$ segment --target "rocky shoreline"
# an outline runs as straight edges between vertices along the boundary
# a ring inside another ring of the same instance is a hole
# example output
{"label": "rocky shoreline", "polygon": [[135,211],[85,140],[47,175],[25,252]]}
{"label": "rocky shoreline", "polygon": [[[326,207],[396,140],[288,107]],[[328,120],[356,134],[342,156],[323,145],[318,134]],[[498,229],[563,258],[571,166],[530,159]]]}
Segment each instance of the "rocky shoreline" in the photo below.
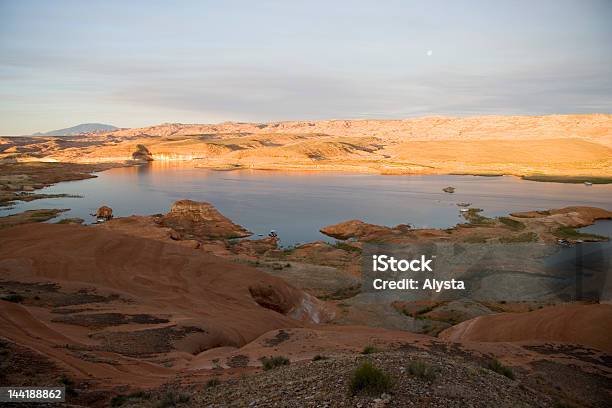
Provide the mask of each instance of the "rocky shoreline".
{"label": "rocky shoreline", "polygon": [[48,194],[36,193],[35,191],[60,182],[80,180],[97,177],[94,173],[127,165],[123,163],[103,163],[97,164],[75,163],[60,163],[33,161],[27,162],[0,162],[0,207],[10,207],[16,201],[30,201],[47,198],[68,197],[64,194]]}
{"label": "rocky shoreline", "polygon": [[[11,351],[11,385],[25,385],[27,367],[18,361],[34,361],[21,347],[36,351],[45,368],[36,374],[37,383],[54,384],[61,372],[75,390],[74,404],[104,406],[111,394],[124,406],[155,406],[169,399],[186,406],[274,406],[284,400],[281,406],[405,406],[411,402],[421,406],[520,404],[547,406],[581,397],[591,407],[606,399],[605,387],[583,396],[580,383],[589,387],[610,381],[609,357],[612,347],[607,338],[612,306],[550,299],[542,302],[507,302],[443,301],[422,303],[373,300],[361,291],[360,283],[362,247],[369,242],[471,242],[476,235],[486,242],[513,241],[525,234],[540,242],[556,242],[559,227],[565,232],[612,216],[612,211],[586,207],[571,207],[543,212],[520,213],[489,220],[476,212],[465,214],[466,222],[448,230],[421,230],[403,226],[389,228],[353,221],[322,228],[327,234],[349,240],[332,244],[317,242],[280,250],[276,237],[236,240],[250,234],[208,204],[183,200],[176,202],[168,214],[112,218],[99,225],[23,224],[0,229],[0,308],[3,349]],[[369,361],[394,379],[388,393],[362,395],[349,393],[350,375],[364,361]],[[558,390],[559,381],[540,381],[570,366],[579,383],[566,383]],[[438,373],[430,378],[409,373],[413,359]],[[535,330],[518,339],[512,337],[515,321]],[[487,368],[497,360],[512,373],[512,380]],[[274,356],[290,365],[268,371],[265,360]],[[540,325],[541,318],[561,322],[571,317],[573,327]],[[457,385],[457,372],[466,380]],[[600,322],[594,326],[588,316]]]}

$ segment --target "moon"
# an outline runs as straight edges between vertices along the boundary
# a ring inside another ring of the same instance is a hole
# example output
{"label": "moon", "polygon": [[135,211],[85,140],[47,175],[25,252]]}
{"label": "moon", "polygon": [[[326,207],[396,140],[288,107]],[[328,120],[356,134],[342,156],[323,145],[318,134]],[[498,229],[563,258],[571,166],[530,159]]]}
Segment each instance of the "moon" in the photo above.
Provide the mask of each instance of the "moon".
{"label": "moon", "polygon": [[426,53],[427,56],[429,57],[433,55],[433,51],[432,50],[428,50]]}

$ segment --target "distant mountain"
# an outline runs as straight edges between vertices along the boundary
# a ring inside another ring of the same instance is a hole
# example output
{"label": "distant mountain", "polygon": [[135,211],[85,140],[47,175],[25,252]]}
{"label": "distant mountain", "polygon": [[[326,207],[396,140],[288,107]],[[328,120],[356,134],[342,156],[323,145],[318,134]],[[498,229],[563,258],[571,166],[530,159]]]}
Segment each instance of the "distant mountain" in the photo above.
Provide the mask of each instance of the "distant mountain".
{"label": "distant mountain", "polygon": [[100,133],[104,132],[111,131],[118,129],[117,127],[111,125],[96,123],[88,123],[84,124],[80,124],[69,128],[60,129],[47,132],[38,132],[33,134],[33,136],[68,136],[81,134],[86,133]]}

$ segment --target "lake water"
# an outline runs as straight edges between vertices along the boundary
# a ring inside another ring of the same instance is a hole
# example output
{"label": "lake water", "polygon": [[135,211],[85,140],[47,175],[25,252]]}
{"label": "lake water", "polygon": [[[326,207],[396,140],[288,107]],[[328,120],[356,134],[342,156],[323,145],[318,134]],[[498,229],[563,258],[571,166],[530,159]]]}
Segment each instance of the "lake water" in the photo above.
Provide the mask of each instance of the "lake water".
{"label": "lake water", "polygon": [[[490,177],[434,175],[422,176],[398,176],[317,172],[290,172],[249,170],[231,171],[215,171],[195,168],[188,163],[170,162],[155,162],[144,166],[113,169],[99,174],[98,178],[62,183],[40,190],[46,193],[65,193],[79,195],[83,198],[64,198],[37,200],[29,203],[18,203],[14,208],[0,210],[0,216],[31,209],[50,208],[71,208],[60,218],[79,217],[91,223],[95,220],[89,215],[102,205],[111,206],[116,216],[163,213],[167,212],[174,201],[185,198],[212,203],[226,216],[257,234],[266,235],[272,229],[277,231],[284,246],[321,239],[332,240],[318,232],[321,227],[351,219],[359,219],[370,223],[393,226],[404,222],[419,227],[448,227],[462,221],[457,203],[468,202],[474,207],[484,208],[484,215],[493,216],[505,215],[509,212],[556,208],[572,205],[584,205],[600,207],[612,210],[612,185],[596,185],[545,183],[526,181],[510,176]],[[444,193],[441,188],[452,186],[456,188],[455,194]]]}
{"label": "lake water", "polygon": [[595,234],[608,237],[608,238],[612,239],[612,220],[599,220],[592,225],[579,229],[580,232],[586,233]]}

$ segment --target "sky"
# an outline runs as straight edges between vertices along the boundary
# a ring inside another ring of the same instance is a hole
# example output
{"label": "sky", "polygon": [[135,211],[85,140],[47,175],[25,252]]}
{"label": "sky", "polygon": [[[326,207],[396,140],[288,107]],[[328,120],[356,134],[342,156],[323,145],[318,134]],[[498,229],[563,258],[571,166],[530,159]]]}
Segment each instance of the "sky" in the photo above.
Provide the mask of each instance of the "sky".
{"label": "sky", "polygon": [[79,123],[100,122],[122,127],[138,127],[168,122],[197,123],[365,118],[383,119],[436,115],[461,116],[499,114],[612,113],[612,0],[356,1],[88,1],[60,1],[0,0],[0,135],[17,135],[68,127]]}

